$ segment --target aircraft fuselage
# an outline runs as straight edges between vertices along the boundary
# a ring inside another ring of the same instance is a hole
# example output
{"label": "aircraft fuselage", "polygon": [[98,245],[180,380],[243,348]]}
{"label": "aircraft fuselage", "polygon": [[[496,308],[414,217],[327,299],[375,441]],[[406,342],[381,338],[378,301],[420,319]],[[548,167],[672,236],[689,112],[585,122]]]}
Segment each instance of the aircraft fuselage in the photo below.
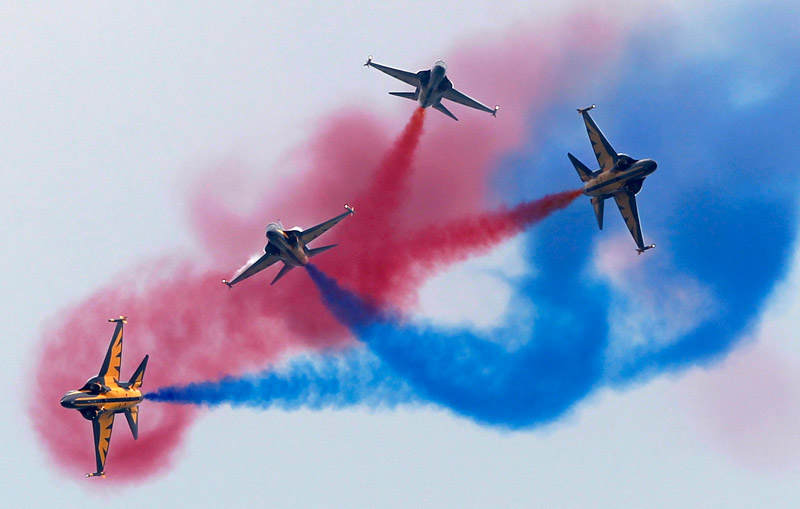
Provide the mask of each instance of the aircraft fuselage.
{"label": "aircraft fuselage", "polygon": [[68,391],[61,399],[61,405],[66,408],[79,410],[86,419],[91,419],[98,414],[104,412],[113,412],[118,413],[138,405],[144,399],[139,389],[122,387],[117,385],[109,387],[98,385],[99,391],[95,389],[85,389]]}
{"label": "aircraft fuselage", "polygon": [[309,261],[309,259],[305,245],[301,242],[298,236],[294,234],[292,230],[286,231],[280,228],[271,226],[267,231],[266,235],[269,241],[264,252],[272,247],[277,250],[282,261],[287,264],[296,267],[305,266]]}
{"label": "aircraft fuselage", "polygon": [[429,72],[425,72],[420,78],[420,83],[418,100],[418,104],[423,108],[431,107],[441,101],[443,94],[453,85],[446,78],[446,64],[442,61],[437,61]]}
{"label": "aircraft fuselage", "polygon": [[[625,169],[617,169],[617,166],[608,171],[595,173],[596,176],[585,182],[583,194],[590,197],[604,198],[609,198],[618,192],[626,188],[632,191],[636,194],[641,189],[642,181],[656,170],[657,166],[656,162],[650,159],[643,159],[637,161],[633,160]],[[625,161],[621,157],[620,161]]]}

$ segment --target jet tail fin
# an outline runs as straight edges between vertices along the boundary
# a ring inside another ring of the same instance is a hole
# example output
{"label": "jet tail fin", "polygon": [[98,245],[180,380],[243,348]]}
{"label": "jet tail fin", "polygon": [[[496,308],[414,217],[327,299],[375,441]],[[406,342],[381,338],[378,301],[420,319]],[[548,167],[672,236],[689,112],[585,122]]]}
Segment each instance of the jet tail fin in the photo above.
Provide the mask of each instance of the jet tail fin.
{"label": "jet tail fin", "polygon": [[287,273],[294,267],[285,263],[284,263],[283,267],[277,275],[270,284],[273,285]]}
{"label": "jet tail fin", "polygon": [[458,118],[453,114],[440,102],[437,103],[433,105],[434,110],[435,109],[455,120],[458,121]]}
{"label": "jet tail fin", "polygon": [[418,98],[418,94],[415,90],[415,92],[389,92],[390,96],[391,95],[416,101]]}
{"label": "jet tail fin", "polygon": [[144,373],[149,359],[149,355],[145,355],[145,356],[133,374],[128,382],[128,387],[135,389],[140,389],[142,385],[143,381]]}
{"label": "jet tail fin", "polygon": [[139,406],[134,407],[125,409],[125,415],[131,431],[134,440],[138,440],[138,420]]}
{"label": "jet tail fin", "polygon": [[319,254],[332,248],[337,246],[337,244],[332,244],[334,245],[325,246],[308,250],[308,258],[313,257]]}
{"label": "jet tail fin", "polygon": [[603,229],[604,209],[604,198],[592,197],[591,202],[594,208],[599,228],[601,230]]}
{"label": "jet tail fin", "polygon": [[568,156],[583,182],[586,182],[592,178],[592,171],[587,167],[580,161],[570,153],[568,153]]}

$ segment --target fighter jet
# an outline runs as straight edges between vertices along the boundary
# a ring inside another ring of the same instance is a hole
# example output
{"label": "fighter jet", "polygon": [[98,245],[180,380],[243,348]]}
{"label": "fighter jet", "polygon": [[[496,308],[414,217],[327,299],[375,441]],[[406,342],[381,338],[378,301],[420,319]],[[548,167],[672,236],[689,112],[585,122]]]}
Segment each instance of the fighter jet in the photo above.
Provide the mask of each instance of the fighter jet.
{"label": "fighter jet", "polygon": [[432,107],[453,119],[458,120],[441,102],[443,98],[492,114],[495,117],[500,106],[496,106],[492,109],[453,88],[453,84],[446,76],[446,63],[438,60],[431,69],[419,71],[415,73],[393,68],[372,62],[371,54],[364,65],[369,67],[373,67],[416,88],[414,92],[388,92],[392,95],[417,101],[422,108]]}
{"label": "fighter jet", "polygon": [[149,356],[146,355],[127,383],[119,381],[122,353],[123,324],[127,323],[126,316],[108,320],[116,325],[108,350],[98,375],[89,379],[80,389],[67,392],[61,399],[61,405],[66,408],[79,410],[82,416],[92,422],[96,463],[96,471],[85,475],[88,477],[105,477],[104,467],[110,443],[115,414],[124,412],[134,439],[138,438],[138,405],[144,399],[140,390]]}
{"label": "fighter jet", "polygon": [[577,110],[584,120],[600,169],[593,172],[569,152],[568,156],[584,184],[584,194],[590,197],[594,208],[599,228],[603,228],[604,199],[613,197],[637,246],[638,254],[655,247],[656,244],[644,245],[635,196],[641,189],[645,178],[656,170],[657,164],[654,160],[648,159],[636,160],[625,154],[618,154],[612,147],[589,114],[589,110],[594,109],[595,105]]}
{"label": "fighter jet", "polygon": [[278,222],[269,224],[266,229],[266,235],[268,242],[264,249],[264,254],[239,270],[231,280],[224,279],[221,281],[230,288],[237,283],[261,271],[279,261],[283,261],[283,267],[270,284],[274,284],[294,267],[304,266],[309,262],[309,258],[336,246],[336,244],[322,247],[309,249],[306,245],[340,222],[346,217],[355,213],[354,208],[345,203],[344,207],[347,211],[331,219],[306,230],[296,227],[287,230]]}

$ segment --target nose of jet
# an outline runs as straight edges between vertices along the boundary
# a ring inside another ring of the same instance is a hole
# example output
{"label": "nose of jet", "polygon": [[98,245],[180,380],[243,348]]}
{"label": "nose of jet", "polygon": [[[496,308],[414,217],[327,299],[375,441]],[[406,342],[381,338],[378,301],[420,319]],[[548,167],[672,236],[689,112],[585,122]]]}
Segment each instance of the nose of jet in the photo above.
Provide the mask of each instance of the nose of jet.
{"label": "nose of jet", "polygon": [[68,392],[61,398],[60,403],[62,407],[69,408],[74,408],[74,401],[77,395],[72,392]]}
{"label": "nose of jet", "polygon": [[647,168],[648,168],[648,173],[653,173],[657,168],[657,162],[651,159],[647,159],[643,162],[645,163]]}

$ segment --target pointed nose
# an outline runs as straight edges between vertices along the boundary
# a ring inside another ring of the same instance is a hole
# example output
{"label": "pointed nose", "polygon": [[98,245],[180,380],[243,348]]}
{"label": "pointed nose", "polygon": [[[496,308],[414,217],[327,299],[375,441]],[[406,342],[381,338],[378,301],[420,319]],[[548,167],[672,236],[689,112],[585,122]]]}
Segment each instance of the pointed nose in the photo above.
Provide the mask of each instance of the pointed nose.
{"label": "pointed nose", "polygon": [[67,393],[61,398],[60,403],[62,407],[67,408],[74,408],[74,403],[75,395],[71,393]]}
{"label": "pointed nose", "polygon": [[657,162],[651,159],[645,159],[640,161],[641,166],[645,168],[646,175],[650,175],[651,174],[656,170],[657,166]]}

